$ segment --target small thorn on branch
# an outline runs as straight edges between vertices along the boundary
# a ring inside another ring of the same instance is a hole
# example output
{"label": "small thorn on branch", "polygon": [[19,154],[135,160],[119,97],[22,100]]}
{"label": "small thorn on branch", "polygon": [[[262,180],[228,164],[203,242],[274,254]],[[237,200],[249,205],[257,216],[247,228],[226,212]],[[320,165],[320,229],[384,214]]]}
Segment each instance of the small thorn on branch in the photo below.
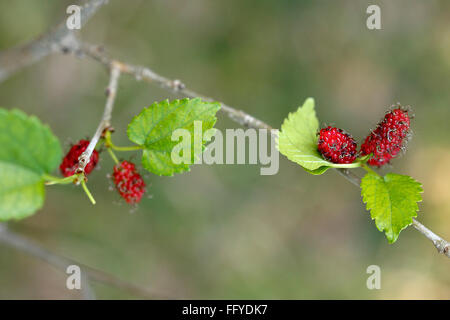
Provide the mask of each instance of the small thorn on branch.
{"label": "small thorn on branch", "polygon": [[171,88],[172,86],[173,90],[178,91],[182,90],[186,88],[185,84],[180,81],[181,80],[176,79],[171,82]]}
{"label": "small thorn on branch", "polygon": [[449,255],[450,251],[449,253],[450,247],[450,243],[442,239],[434,241],[434,244],[440,254],[441,253],[447,255]]}
{"label": "small thorn on branch", "polygon": [[61,49],[62,53],[65,54],[69,54],[70,52],[70,48],[66,46],[63,46]]}

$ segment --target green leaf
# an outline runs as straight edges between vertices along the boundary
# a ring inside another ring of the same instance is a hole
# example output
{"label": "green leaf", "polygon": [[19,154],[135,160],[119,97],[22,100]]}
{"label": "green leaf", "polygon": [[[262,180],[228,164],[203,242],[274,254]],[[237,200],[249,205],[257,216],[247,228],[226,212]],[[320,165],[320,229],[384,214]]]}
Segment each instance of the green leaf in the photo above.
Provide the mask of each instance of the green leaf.
{"label": "green leaf", "polygon": [[62,154],[61,147],[58,140],[47,126],[43,125],[37,118],[33,116],[29,117],[21,111],[17,110],[8,111],[4,109],[0,109],[0,161],[12,163],[25,167],[38,174],[49,173],[55,169],[61,160]]}
{"label": "green leaf", "polygon": [[303,169],[309,173],[315,175],[320,175],[327,171],[330,167],[328,166],[322,166],[317,169],[313,170],[311,170],[304,168]]}
{"label": "green leaf", "polygon": [[44,182],[42,176],[24,167],[9,163],[0,161],[0,220],[5,221],[13,219],[21,219],[31,215],[36,211],[41,208],[44,202],[45,195]]}
{"label": "green leaf", "polygon": [[361,182],[361,194],[366,207],[370,212],[372,219],[374,219],[377,227],[380,232],[384,231],[389,242],[394,244],[402,230],[412,223],[412,218],[417,216],[418,206],[418,202],[422,201],[421,193],[423,192],[421,184],[409,176],[390,173],[382,177],[375,173],[367,173],[363,178]]}
{"label": "green leaf", "polygon": [[5,221],[11,219],[21,219],[30,215],[43,206],[45,196],[43,175],[52,172],[58,165],[62,156],[61,148],[58,140],[47,126],[43,125],[36,117],[30,117],[21,111],[0,109],[0,220]]}
{"label": "green leaf", "polygon": [[314,107],[315,103],[313,98],[307,98],[302,107],[299,107],[297,111],[288,115],[281,127],[281,131],[279,132],[277,145],[280,153],[284,155],[290,160],[302,166],[307,172],[318,175],[324,173],[329,167],[342,168],[360,167],[358,162],[350,164],[336,164],[325,160],[317,150],[319,123]]}
{"label": "green leaf", "polygon": [[[211,137],[211,133],[207,136],[201,136],[198,132],[194,132],[194,121],[201,121],[202,129],[203,132],[213,127],[217,119],[215,115],[220,108],[218,103],[205,102],[198,98],[192,99],[187,99],[156,102],[144,110],[132,120],[128,127],[127,133],[130,140],[144,148],[142,160],[143,167],[154,174],[170,176],[174,174],[189,171],[189,166],[195,159],[199,157],[205,144]],[[189,132],[191,139],[190,150],[191,160],[189,164],[184,163],[178,164],[173,162],[171,155],[173,148],[181,142],[172,140],[172,133],[177,129],[185,129]],[[195,148],[194,139],[200,142],[200,148]]]}

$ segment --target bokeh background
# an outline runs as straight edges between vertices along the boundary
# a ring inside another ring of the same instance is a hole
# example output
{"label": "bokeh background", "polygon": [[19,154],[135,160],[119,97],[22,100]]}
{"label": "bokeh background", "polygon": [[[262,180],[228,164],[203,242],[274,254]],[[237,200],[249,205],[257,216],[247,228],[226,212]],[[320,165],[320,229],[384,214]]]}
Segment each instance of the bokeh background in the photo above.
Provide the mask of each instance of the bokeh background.
{"label": "bokeh background", "polygon": [[[103,152],[100,168],[91,174],[89,183],[98,203],[93,207],[81,190],[73,186],[48,186],[45,207],[29,219],[9,224],[10,228],[29,237],[55,252],[153,289],[188,298],[351,299],[450,298],[450,260],[439,254],[428,240],[410,227],[402,232],[396,244],[389,245],[383,234],[378,231],[365,210],[358,190],[332,170],[321,176],[312,176],[281,156],[279,174],[260,177],[258,165],[236,165],[196,166],[188,173],[169,178],[147,175],[150,198],[144,200],[136,210],[131,210],[111,188],[107,175],[112,169],[113,161]],[[347,130],[360,142],[394,102],[411,105],[414,111],[413,137],[404,156],[393,161],[390,170],[413,176],[424,184],[424,200],[420,207],[419,220],[443,237],[450,238],[450,125],[450,2],[445,0],[354,1],[234,0],[221,1],[199,0],[184,1],[166,0],[110,0],[81,31],[82,40],[104,45],[110,55],[131,63],[145,65],[170,78],[179,78],[191,88],[243,110],[278,128],[288,113],[295,110],[307,97],[314,97],[321,124],[334,124]],[[19,72],[0,85],[0,106],[7,108],[19,108],[49,124],[68,152],[70,143],[93,134],[103,111],[108,74],[102,66],[88,59],[79,59],[70,55],[54,55]],[[65,289],[66,274],[25,254],[0,245],[0,299],[79,299],[81,293]],[[39,0],[0,0],[0,50],[26,42],[60,22],[72,1]],[[131,118],[153,102],[174,96],[159,88],[122,75],[113,117],[116,144],[127,145],[126,127]],[[366,27],[366,8],[371,4],[381,5],[382,30],[369,31]],[[103,284],[91,283],[98,298],[140,298]],[[382,274],[381,290],[368,290],[366,268],[373,264],[380,265]],[[239,127],[220,113],[217,128]],[[127,153],[119,156],[138,160],[137,154]]]}

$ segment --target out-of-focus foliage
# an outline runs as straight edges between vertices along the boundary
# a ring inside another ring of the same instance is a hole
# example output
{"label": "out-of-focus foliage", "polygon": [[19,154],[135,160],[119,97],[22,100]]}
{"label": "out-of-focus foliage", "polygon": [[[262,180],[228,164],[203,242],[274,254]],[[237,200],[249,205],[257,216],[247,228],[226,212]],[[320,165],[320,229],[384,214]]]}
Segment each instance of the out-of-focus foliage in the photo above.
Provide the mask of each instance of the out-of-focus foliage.
{"label": "out-of-focus foliage", "polygon": [[[170,178],[147,175],[150,199],[144,199],[134,213],[109,188],[108,175],[114,165],[105,152],[100,167],[89,176],[90,189],[96,195],[97,205],[93,207],[77,187],[54,186],[48,189],[46,202],[39,214],[9,226],[59,253],[154,289],[197,298],[450,298],[450,278],[447,258],[439,255],[425,237],[408,227],[394,245],[388,245],[383,235],[375,229],[360,199],[360,191],[331,170],[320,176],[309,175],[297,165],[280,156],[280,172],[273,176],[260,176],[257,165],[193,165],[191,172]],[[450,116],[450,2],[445,0],[422,0],[377,1],[381,8],[382,30],[367,30],[365,11],[372,1],[206,0],[181,1],[171,0],[111,0],[80,33],[84,40],[105,45],[111,55],[129,62],[146,65],[171,78],[179,78],[193,89],[244,110],[279,129],[284,118],[309,96],[315,97],[320,124],[336,124],[361,141],[393,102],[411,105],[415,114],[412,124],[414,135],[408,146],[407,155],[393,161],[393,171],[410,175],[422,182],[425,192],[418,218],[443,237],[450,238],[450,172],[448,165],[450,150],[448,120]],[[70,55],[54,55],[0,83],[0,106],[19,108],[49,124],[67,150],[70,144],[93,134],[103,111],[108,75],[103,66],[87,59],[78,59]],[[65,289],[65,274],[19,252],[0,246],[0,298],[79,298],[79,293]],[[60,21],[71,1],[0,0],[0,50],[30,40]],[[133,116],[155,101],[174,97],[164,90],[122,75],[113,116],[114,142],[127,145],[126,129]],[[382,275],[381,290],[368,290],[366,268],[373,264],[380,265]],[[100,284],[93,285],[100,298],[129,298],[127,294]],[[217,128],[233,128],[238,126],[218,112]]]}
{"label": "out-of-focus foliage", "polygon": [[60,143],[48,127],[44,125],[35,117],[30,117],[19,110],[8,111],[4,109],[0,109],[0,206],[0,221],[7,221],[11,219],[22,219],[34,213],[43,206],[45,195],[43,174],[51,173],[58,165],[62,156]]}

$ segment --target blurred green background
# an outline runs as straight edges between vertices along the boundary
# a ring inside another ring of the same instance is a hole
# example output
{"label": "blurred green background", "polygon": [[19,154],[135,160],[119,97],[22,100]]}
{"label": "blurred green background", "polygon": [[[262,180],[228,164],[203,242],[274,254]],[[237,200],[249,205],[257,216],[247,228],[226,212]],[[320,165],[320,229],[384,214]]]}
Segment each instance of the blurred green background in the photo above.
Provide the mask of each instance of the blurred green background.
{"label": "blurred green background", "polygon": [[[322,176],[310,176],[297,165],[280,156],[280,172],[273,176],[260,176],[258,165],[235,165],[195,166],[189,173],[168,178],[146,175],[150,195],[133,211],[112,191],[107,177],[114,163],[104,152],[99,168],[91,174],[89,183],[98,203],[93,207],[79,187],[48,186],[45,207],[32,217],[9,226],[55,252],[116,275],[128,281],[186,298],[349,299],[450,298],[450,260],[438,253],[429,241],[410,227],[403,231],[397,243],[390,245],[371,220],[362,203],[358,189],[331,170]],[[350,132],[360,142],[394,102],[411,105],[414,111],[413,136],[406,155],[393,161],[390,170],[411,175],[423,183],[425,192],[418,219],[444,238],[450,238],[450,148],[448,120],[450,116],[450,1],[412,0],[391,1],[197,0],[186,1],[164,0],[110,0],[81,31],[82,40],[103,45],[112,57],[147,66],[168,77],[180,79],[192,89],[237,107],[278,128],[288,113],[295,110],[308,96],[314,97],[321,124],[334,124]],[[0,106],[7,108],[19,108],[47,122],[68,151],[71,142],[92,136],[103,111],[108,74],[102,66],[88,59],[78,59],[70,55],[54,55],[19,72],[0,85]],[[66,273],[0,244],[0,298],[79,299],[81,293],[65,289]],[[0,50],[29,41],[61,21],[72,1],[40,0],[0,0]],[[155,101],[175,97],[166,91],[122,75],[113,116],[116,144],[128,145],[125,130],[128,122],[143,108]],[[366,9],[371,3],[381,6],[382,30],[371,31],[366,28]],[[98,298],[136,298],[123,291],[101,284],[92,283]],[[373,264],[380,265],[382,275],[381,290],[368,290],[366,268]],[[219,114],[218,129],[239,127],[223,114]],[[138,156],[131,153],[119,155],[137,160]]]}

